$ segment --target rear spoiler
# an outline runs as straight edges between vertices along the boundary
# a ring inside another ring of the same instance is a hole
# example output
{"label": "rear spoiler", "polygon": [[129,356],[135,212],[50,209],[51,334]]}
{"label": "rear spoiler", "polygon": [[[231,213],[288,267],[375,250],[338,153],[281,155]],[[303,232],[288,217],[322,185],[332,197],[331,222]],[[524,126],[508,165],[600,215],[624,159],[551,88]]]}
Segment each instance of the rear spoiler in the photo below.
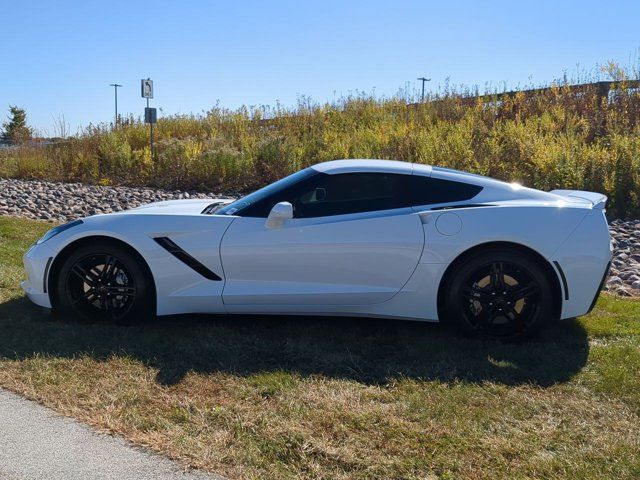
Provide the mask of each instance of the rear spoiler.
{"label": "rear spoiler", "polygon": [[549,193],[564,197],[569,201],[578,202],[587,202],[591,204],[593,208],[604,209],[607,199],[605,195],[599,193],[593,192],[573,190],[551,190]]}

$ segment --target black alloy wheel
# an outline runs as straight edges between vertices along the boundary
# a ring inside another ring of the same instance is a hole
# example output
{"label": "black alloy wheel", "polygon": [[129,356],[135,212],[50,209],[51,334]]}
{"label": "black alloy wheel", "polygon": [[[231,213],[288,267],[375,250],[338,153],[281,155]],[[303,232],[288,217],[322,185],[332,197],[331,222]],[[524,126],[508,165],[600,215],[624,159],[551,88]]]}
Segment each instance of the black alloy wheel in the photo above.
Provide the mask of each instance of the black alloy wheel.
{"label": "black alloy wheel", "polygon": [[458,269],[449,285],[446,297],[446,318],[462,331],[496,339],[513,340],[527,338],[544,326],[553,316],[551,288],[543,270],[535,260],[527,256],[514,252],[491,251],[471,258]]}
{"label": "black alloy wheel", "polygon": [[72,254],[61,268],[57,281],[57,297],[63,310],[73,313],[86,320],[97,321],[111,321],[121,323],[128,323],[148,315],[151,306],[148,275],[129,252],[114,245],[87,245]]}

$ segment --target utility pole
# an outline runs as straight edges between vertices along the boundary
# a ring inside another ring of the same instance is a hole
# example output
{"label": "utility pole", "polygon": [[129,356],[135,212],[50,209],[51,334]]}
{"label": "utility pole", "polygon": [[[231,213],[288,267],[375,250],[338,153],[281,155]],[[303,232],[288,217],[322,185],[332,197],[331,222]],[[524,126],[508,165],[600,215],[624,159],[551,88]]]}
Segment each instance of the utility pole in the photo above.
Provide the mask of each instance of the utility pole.
{"label": "utility pole", "polygon": [[114,125],[114,129],[116,129],[118,125],[118,114],[117,89],[122,86],[122,85],[115,83],[114,84],[110,84],[110,86],[114,87],[115,101],[115,110]]}
{"label": "utility pole", "polygon": [[418,80],[422,81],[422,87],[421,102],[424,102],[425,87],[425,83],[431,80],[430,78],[420,77],[416,80]]}

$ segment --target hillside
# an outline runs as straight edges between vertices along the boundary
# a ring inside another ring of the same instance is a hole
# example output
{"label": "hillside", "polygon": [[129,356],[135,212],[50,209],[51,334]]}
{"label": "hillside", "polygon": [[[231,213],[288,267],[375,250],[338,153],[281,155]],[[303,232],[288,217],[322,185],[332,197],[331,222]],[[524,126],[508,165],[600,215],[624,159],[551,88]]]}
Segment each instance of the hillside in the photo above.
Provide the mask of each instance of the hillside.
{"label": "hillside", "polygon": [[164,117],[157,123],[155,156],[148,148],[148,127],[131,117],[116,131],[106,126],[91,126],[81,135],[53,145],[33,146],[0,151],[0,177],[10,177],[232,192],[242,192],[258,187],[308,165],[336,158],[390,158],[462,169],[546,190],[560,187],[605,192],[609,197],[609,212],[616,217],[640,217],[640,96],[637,88],[623,82],[603,97],[595,85],[577,90],[565,85],[527,94],[469,99],[451,92],[421,104],[408,104],[400,99],[381,100],[364,96],[350,97],[331,105],[310,105],[303,102],[294,109],[248,108],[232,111],[216,108],[201,115]]}

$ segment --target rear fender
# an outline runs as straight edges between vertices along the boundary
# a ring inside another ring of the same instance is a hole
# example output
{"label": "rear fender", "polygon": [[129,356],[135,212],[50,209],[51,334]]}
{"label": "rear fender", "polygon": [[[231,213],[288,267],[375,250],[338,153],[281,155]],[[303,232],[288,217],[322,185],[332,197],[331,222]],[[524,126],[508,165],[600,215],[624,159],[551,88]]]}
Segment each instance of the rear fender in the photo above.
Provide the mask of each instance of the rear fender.
{"label": "rear fender", "polygon": [[559,248],[552,256],[553,260],[561,265],[566,277],[568,297],[563,303],[561,318],[569,318],[586,314],[589,310],[599,290],[600,284],[609,264],[612,254],[612,247],[606,219],[603,211],[599,209],[593,209],[579,226]]}

